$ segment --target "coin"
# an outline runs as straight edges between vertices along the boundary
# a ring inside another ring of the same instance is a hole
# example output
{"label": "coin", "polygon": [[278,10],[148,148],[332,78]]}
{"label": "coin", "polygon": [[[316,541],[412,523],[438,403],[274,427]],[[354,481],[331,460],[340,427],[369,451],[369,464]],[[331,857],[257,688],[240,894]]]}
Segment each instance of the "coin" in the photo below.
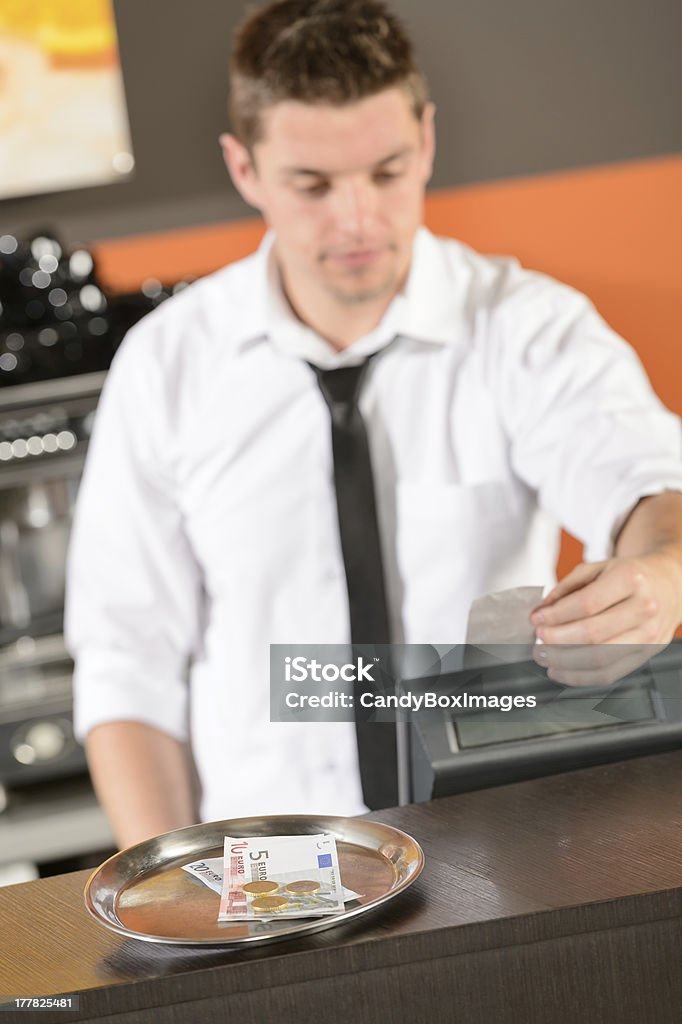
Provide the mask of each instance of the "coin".
{"label": "coin", "polygon": [[280,887],[278,883],[268,880],[256,880],[244,884],[241,888],[250,895],[255,896],[266,896],[278,892]]}
{"label": "coin", "polygon": [[320,883],[313,880],[299,880],[288,883],[285,887],[285,892],[297,895],[309,895],[317,892],[320,888]]}
{"label": "coin", "polygon": [[253,900],[250,906],[254,911],[265,912],[271,912],[280,910],[288,905],[288,901],[285,897],[279,896],[262,896]]}

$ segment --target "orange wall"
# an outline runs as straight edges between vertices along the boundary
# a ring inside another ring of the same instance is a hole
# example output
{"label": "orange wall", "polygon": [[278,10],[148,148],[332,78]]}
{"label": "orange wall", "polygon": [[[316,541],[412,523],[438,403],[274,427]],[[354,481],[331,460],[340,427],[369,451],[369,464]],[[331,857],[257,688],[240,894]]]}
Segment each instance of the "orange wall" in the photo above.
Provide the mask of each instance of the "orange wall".
{"label": "orange wall", "polygon": [[[671,157],[466,187],[428,194],[426,222],[436,232],[457,237],[484,252],[515,253],[525,265],[547,272],[587,293],[608,321],[635,346],[659,395],[669,407],[682,414],[682,378],[677,371],[682,299],[682,157]],[[148,276],[170,282],[186,275],[200,275],[247,254],[256,246],[264,230],[258,221],[245,221],[100,243],[95,249],[103,279],[116,290],[133,290]],[[578,543],[566,537],[559,566],[562,574],[580,558]]]}

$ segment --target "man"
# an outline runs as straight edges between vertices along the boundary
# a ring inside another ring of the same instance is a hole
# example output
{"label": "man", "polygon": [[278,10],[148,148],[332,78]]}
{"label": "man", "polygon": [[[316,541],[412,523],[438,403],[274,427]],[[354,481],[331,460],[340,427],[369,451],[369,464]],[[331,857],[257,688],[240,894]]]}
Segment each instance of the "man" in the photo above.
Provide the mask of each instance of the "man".
{"label": "man", "polygon": [[[66,624],[76,667],[77,727],[86,742],[94,782],[122,845],[196,820],[189,748],[200,771],[203,818],[284,812],[358,813],[364,809],[353,723],[292,725],[269,723],[268,648],[269,643],[344,643],[351,639],[348,568],[342,556],[325,372],[366,364],[358,400],[371,451],[392,640],[461,643],[470,602],[482,593],[553,578],[559,520],[586,543],[588,561],[559,584],[532,616],[550,673],[561,672],[566,644],[668,642],[682,616],[682,495],[679,424],[654,397],[634,355],[603,323],[584,297],[509,260],[484,259],[458,243],[436,239],[419,226],[434,152],[434,111],[402,27],[379,0],[283,0],[249,17],[238,34],[232,64],[232,133],[220,140],[236,188],[263,216],[271,231],[257,254],[205,279],[171,300],[131,332],[115,361],[103,395],[74,527]],[[188,699],[184,673],[192,660]]]}

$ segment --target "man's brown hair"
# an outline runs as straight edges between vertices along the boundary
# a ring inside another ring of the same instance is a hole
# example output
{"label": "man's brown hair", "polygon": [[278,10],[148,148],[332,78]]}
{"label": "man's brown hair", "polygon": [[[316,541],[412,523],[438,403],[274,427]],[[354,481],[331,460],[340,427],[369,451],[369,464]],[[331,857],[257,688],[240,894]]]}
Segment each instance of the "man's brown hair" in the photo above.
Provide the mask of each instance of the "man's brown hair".
{"label": "man's brown hair", "polygon": [[341,105],[368,97],[397,85],[405,88],[416,118],[420,119],[427,100],[426,82],[415,61],[411,42],[400,21],[381,0],[277,0],[267,6],[250,13],[237,30],[232,56],[230,78],[230,112],[234,134],[249,149],[262,138],[262,114],[265,109],[284,100]]}

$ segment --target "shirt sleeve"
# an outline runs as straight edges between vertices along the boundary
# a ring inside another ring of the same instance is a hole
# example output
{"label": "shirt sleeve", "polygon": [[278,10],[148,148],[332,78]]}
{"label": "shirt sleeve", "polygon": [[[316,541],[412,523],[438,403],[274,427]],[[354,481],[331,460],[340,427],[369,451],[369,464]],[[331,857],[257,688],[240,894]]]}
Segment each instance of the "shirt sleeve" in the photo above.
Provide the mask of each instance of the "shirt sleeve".
{"label": "shirt sleeve", "polygon": [[491,321],[493,344],[490,374],[509,437],[514,471],[538,494],[540,505],[584,544],[586,561],[609,557],[618,531],[640,498],[670,490],[682,491],[682,433],[678,417],[669,412],[655,395],[635,351],[606,324],[585,296],[540,274],[523,271],[517,265],[511,269]]}
{"label": "shirt sleeve", "polygon": [[65,622],[66,643],[75,661],[74,686],[74,719],[76,735],[82,740],[93,726],[118,719],[146,722],[184,741],[188,733],[186,669],[197,639],[201,588],[201,576],[184,531],[181,511],[167,457],[173,430],[169,401],[164,396],[162,365],[149,358],[145,323],[131,331],[118,353],[103,389],[78,497],[68,559]]}

